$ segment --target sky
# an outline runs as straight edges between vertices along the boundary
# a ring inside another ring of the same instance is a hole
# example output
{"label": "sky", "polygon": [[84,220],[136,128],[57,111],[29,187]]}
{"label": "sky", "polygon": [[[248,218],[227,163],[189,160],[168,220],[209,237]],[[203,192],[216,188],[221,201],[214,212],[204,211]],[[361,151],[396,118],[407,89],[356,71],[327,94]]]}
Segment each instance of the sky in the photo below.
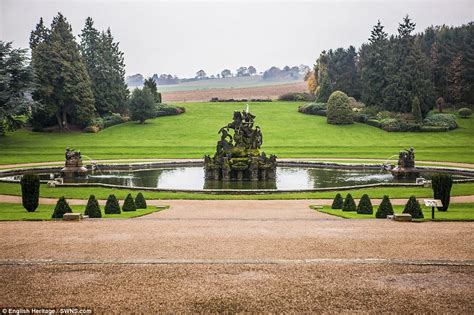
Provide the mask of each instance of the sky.
{"label": "sky", "polygon": [[71,24],[75,35],[79,34],[88,15],[94,19],[96,28],[103,31],[109,26],[125,57],[127,75],[138,73],[145,75],[168,73],[184,77],[193,77],[198,70],[203,69],[209,74],[216,74],[227,68],[233,71],[241,66],[255,66],[258,72],[263,71],[274,65],[279,67],[304,64],[312,66],[321,51],[353,45],[357,48],[369,38],[372,27],[380,20],[389,34],[396,33],[398,24],[407,13],[416,24],[415,32],[420,32],[430,25],[459,25],[474,21],[474,1],[456,0],[409,0],[395,1],[373,0],[359,1],[353,0],[275,1],[265,0],[243,1],[223,0],[219,1],[147,0],[0,0],[0,40],[13,41],[15,47],[27,48],[30,33],[42,16],[48,26],[56,12],[62,12]]}

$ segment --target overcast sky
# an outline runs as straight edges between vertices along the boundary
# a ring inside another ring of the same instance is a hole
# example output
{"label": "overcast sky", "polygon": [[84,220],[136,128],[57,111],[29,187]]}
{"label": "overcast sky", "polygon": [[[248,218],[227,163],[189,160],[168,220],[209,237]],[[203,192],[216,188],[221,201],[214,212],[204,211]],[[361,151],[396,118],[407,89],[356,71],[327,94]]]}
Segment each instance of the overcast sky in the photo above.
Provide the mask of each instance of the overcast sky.
{"label": "overcast sky", "polygon": [[127,75],[138,73],[146,75],[169,73],[184,77],[194,76],[196,70],[203,69],[209,74],[216,74],[226,67],[233,71],[240,66],[254,65],[260,72],[274,65],[278,66],[306,64],[311,66],[322,50],[353,45],[358,47],[369,38],[371,27],[380,19],[389,34],[395,33],[398,25],[404,15],[409,14],[416,23],[416,31],[420,32],[430,25],[460,25],[474,20],[474,0],[447,0],[429,1],[423,0],[389,1],[377,0],[367,1],[343,0],[329,1],[270,1],[266,0],[240,1],[171,1],[55,0],[0,0],[0,39],[6,41],[13,41],[16,47],[28,47],[29,35],[41,16],[49,26],[54,15],[59,11],[63,13],[72,25],[75,35],[79,34],[87,16],[93,17],[97,29],[110,28],[125,55]]}

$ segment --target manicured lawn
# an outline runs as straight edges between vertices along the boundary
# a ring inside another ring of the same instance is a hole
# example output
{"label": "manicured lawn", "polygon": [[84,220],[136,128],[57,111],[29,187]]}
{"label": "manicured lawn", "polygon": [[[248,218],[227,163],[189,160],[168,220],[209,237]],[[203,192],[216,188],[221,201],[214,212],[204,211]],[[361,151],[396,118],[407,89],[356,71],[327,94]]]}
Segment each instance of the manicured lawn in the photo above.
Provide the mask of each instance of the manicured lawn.
{"label": "manicured lawn", "polygon": [[[170,116],[149,120],[144,126],[133,122],[112,127],[97,134],[77,133],[69,134],[47,133],[38,133],[22,130],[0,137],[0,164],[48,161],[61,161],[64,157],[64,150],[67,146],[79,148],[87,161],[87,156],[93,159],[148,158],[199,158],[214,151],[219,128],[231,121],[233,110],[243,110],[246,105],[242,103],[184,103],[186,113],[179,116]],[[297,112],[298,102],[273,102],[271,103],[250,103],[250,110],[257,116],[256,123],[263,129],[264,143],[263,150],[281,157],[321,157],[376,158],[385,159],[398,153],[403,147],[415,146],[417,160],[468,162],[474,163],[474,118],[458,119],[459,129],[444,133],[389,133],[364,124],[341,126],[328,125],[323,117],[302,114]]]}
{"label": "manicured lawn", "polygon": [[[254,200],[259,199],[263,200],[302,199],[332,199],[338,191],[307,193],[286,193],[246,195],[213,194],[158,192],[142,191],[146,199],[180,199],[203,200],[214,200],[243,199]],[[130,191],[134,196],[139,191],[132,191],[125,189],[116,189],[93,187],[83,187],[79,188],[63,187],[59,187],[51,188],[42,183],[40,190],[40,197],[58,198],[62,196],[71,199],[88,199],[92,193],[99,199],[106,199],[111,194],[115,194],[118,199],[124,199]],[[346,191],[339,191],[343,196],[350,192],[354,198],[359,198],[366,193],[372,198],[381,198],[385,195],[389,195],[392,198],[408,198],[412,195],[419,197],[432,197],[433,193],[431,188],[395,187],[384,187],[382,188],[365,188]],[[454,196],[474,195],[474,183],[464,183],[460,184],[454,184],[451,195]],[[0,183],[0,194],[21,196],[21,188],[19,184],[15,183]]]}
{"label": "manicured lawn", "polygon": [[[458,220],[465,220],[474,221],[474,203],[465,203],[463,204],[451,204],[447,212],[442,212],[435,210],[435,221]],[[374,214],[370,215],[357,214],[356,212],[352,212],[332,209],[328,206],[325,206],[321,209],[317,209],[312,207],[314,210],[344,218],[353,219],[371,219],[375,218],[375,213],[377,209],[377,206],[374,206]],[[422,206],[424,216],[424,220],[431,220],[431,209],[424,206],[421,199],[418,200]],[[394,206],[394,213],[402,213],[404,206]]]}
{"label": "manicured lawn", "polygon": [[[27,212],[21,204],[0,203],[0,221],[9,221],[32,220],[51,220],[52,213],[55,207],[54,205],[41,205],[37,208],[35,212]],[[143,216],[154,212],[163,210],[163,208],[157,208],[154,206],[150,206],[146,209],[139,209],[136,211],[123,212],[123,210],[121,214],[116,214],[112,215],[108,214],[104,214],[103,206],[101,208],[103,218],[131,218]],[[73,212],[77,212],[84,213],[85,206],[71,206]]]}

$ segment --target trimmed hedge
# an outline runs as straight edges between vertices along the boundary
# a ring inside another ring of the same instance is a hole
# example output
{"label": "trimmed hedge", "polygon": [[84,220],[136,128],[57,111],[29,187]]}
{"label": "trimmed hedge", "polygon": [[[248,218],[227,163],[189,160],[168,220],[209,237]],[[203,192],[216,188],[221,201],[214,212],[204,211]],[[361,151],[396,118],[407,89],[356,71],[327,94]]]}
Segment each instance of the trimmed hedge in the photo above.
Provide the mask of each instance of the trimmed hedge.
{"label": "trimmed hedge", "polygon": [[290,92],[279,96],[278,99],[280,101],[314,101],[315,98],[313,94],[308,93],[304,92],[305,93],[295,92]]}
{"label": "trimmed hedge", "polygon": [[340,125],[349,124],[353,124],[353,113],[349,106],[349,100],[348,96],[344,93],[340,91],[334,91],[330,96],[327,103],[327,123],[332,124]]}
{"label": "trimmed hedge", "polygon": [[122,207],[122,211],[136,211],[136,209],[137,209],[133,198],[131,194],[129,193],[126,197],[124,201],[124,203]]}
{"label": "trimmed hedge", "polygon": [[158,117],[174,115],[178,115],[186,112],[184,107],[174,106],[163,103],[160,103],[156,105],[155,110],[153,117]]}
{"label": "trimmed hedge", "polygon": [[101,218],[102,216],[100,207],[95,195],[90,195],[88,202],[86,206],[84,214],[90,217],[91,218]]}
{"label": "trimmed hedge", "polygon": [[472,114],[472,110],[468,108],[462,108],[458,110],[458,113],[461,118],[467,118],[471,116]]}
{"label": "trimmed hedge", "polygon": [[376,218],[387,218],[388,215],[393,215],[394,213],[392,205],[388,195],[384,195],[382,201],[379,206],[376,212]]}
{"label": "trimmed hedge", "polygon": [[357,209],[355,202],[351,194],[349,192],[344,200],[344,201],[342,209],[344,211],[356,211]]}
{"label": "trimmed hedge", "polygon": [[145,209],[147,208],[147,204],[145,199],[142,193],[140,192],[139,192],[136,197],[135,200],[135,204],[137,209]]}
{"label": "trimmed hedge", "polygon": [[327,115],[327,107],[326,103],[311,103],[300,106],[298,109],[299,112],[306,114],[325,116]]}
{"label": "trimmed hedge", "polygon": [[426,117],[423,122],[425,126],[431,126],[442,127],[447,128],[451,130],[457,128],[456,117],[452,114],[433,113]]}
{"label": "trimmed hedge", "polygon": [[52,218],[63,218],[63,215],[66,213],[72,213],[72,210],[66,200],[64,196],[63,196],[58,199],[58,200],[52,215]]}
{"label": "trimmed hedge", "polygon": [[360,214],[373,214],[373,207],[370,199],[368,195],[366,194],[364,194],[361,198],[357,207],[357,213]]}
{"label": "trimmed hedge", "polygon": [[420,205],[415,196],[411,196],[408,201],[404,208],[403,213],[406,213],[411,214],[412,218],[416,219],[423,218],[424,218],[423,212],[422,211]]}
{"label": "trimmed hedge", "polygon": [[337,193],[333,201],[331,208],[334,209],[342,209],[344,201],[340,193]]}
{"label": "trimmed hedge", "polygon": [[453,183],[452,176],[448,174],[437,173],[432,176],[432,187],[434,194],[434,198],[442,200],[443,207],[438,207],[438,211],[447,211],[450,203],[450,196],[451,190]]}
{"label": "trimmed hedge", "polygon": [[113,194],[112,194],[108,196],[104,210],[105,214],[120,214],[121,212],[120,206],[118,201],[115,195]]}
{"label": "trimmed hedge", "polygon": [[24,208],[29,212],[34,212],[37,208],[39,203],[40,185],[40,180],[37,174],[26,174],[22,176],[20,183],[21,184],[22,196],[22,203]]}

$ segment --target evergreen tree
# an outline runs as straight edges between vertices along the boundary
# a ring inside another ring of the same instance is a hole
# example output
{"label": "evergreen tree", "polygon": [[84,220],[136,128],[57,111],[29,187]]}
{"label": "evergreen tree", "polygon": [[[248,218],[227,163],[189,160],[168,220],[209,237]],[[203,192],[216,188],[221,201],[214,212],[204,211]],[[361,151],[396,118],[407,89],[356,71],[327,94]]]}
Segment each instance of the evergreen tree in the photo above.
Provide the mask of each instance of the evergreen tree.
{"label": "evergreen tree", "polygon": [[142,89],[135,89],[132,94],[131,98],[129,102],[129,108],[131,115],[132,120],[138,121],[142,124],[144,124],[146,119],[154,117],[155,111],[155,101],[152,92],[146,86]]}
{"label": "evergreen tree", "polygon": [[95,196],[94,195],[90,195],[88,202],[86,206],[84,214],[90,217],[91,218],[101,218],[102,216],[100,206]]}
{"label": "evergreen tree", "polygon": [[57,202],[57,203],[53,212],[52,218],[63,218],[64,214],[67,213],[72,213],[72,210],[63,195],[62,198],[61,196]]}
{"label": "evergreen tree", "polygon": [[344,203],[342,209],[344,211],[356,211],[357,209],[355,202],[351,194],[349,192],[346,196],[345,200],[344,198]]}
{"label": "evergreen tree", "polygon": [[339,48],[334,51],[330,50],[327,54],[327,66],[328,74],[333,86],[333,90],[337,90],[345,92],[348,95],[356,98],[360,98],[359,77],[356,64],[357,58],[357,53],[354,47],[350,46],[347,50]]}
{"label": "evergreen tree", "polygon": [[377,209],[376,214],[376,218],[387,218],[388,215],[393,215],[394,213],[392,205],[388,195],[384,195],[381,203]]}
{"label": "evergreen tree", "polygon": [[333,201],[331,208],[334,209],[342,209],[343,205],[343,199],[340,193],[337,193]]}
{"label": "evergreen tree", "polygon": [[62,14],[58,13],[54,18],[50,30],[45,32],[41,19],[36,29],[31,35],[30,42],[32,53],[32,63],[35,73],[35,90],[32,96],[41,103],[43,112],[50,115],[54,115],[61,131],[68,128],[68,121],[83,126],[95,115],[94,99],[91,87],[91,82],[87,70],[75,39],[70,25]]}
{"label": "evergreen tree", "polygon": [[438,207],[438,211],[447,211],[450,203],[450,195],[453,183],[452,176],[448,174],[439,173],[432,176],[432,187],[434,194],[434,199],[440,199],[443,205],[442,207]]}
{"label": "evergreen tree", "polygon": [[403,213],[406,213],[411,214],[412,218],[416,219],[420,218],[424,218],[424,216],[420,206],[419,202],[417,201],[415,196],[411,196],[408,201],[404,208]]}
{"label": "evergreen tree", "polygon": [[148,88],[152,93],[155,101],[157,103],[161,103],[161,93],[158,92],[157,85],[155,81],[152,77],[150,77],[144,81],[144,87]]}
{"label": "evergreen tree", "polygon": [[22,196],[22,203],[24,208],[29,212],[34,212],[37,208],[39,204],[40,182],[38,175],[34,174],[26,174],[22,176],[20,183],[21,184]]}
{"label": "evergreen tree", "polygon": [[147,204],[145,199],[142,193],[140,192],[139,192],[136,197],[135,200],[136,208],[139,209],[145,209],[147,208]]}
{"label": "evergreen tree", "polygon": [[316,77],[318,81],[317,83],[318,87],[316,91],[316,96],[317,102],[324,103],[328,101],[329,97],[333,91],[333,87],[328,71],[328,57],[327,52],[323,51],[318,59],[316,63],[315,69],[315,73],[317,73]]}
{"label": "evergreen tree", "polygon": [[136,209],[137,209],[133,198],[131,194],[129,193],[126,197],[124,201],[124,203],[122,207],[122,211],[136,211]]}
{"label": "evergreen tree", "polygon": [[373,207],[370,199],[368,195],[366,194],[364,194],[361,198],[357,207],[357,213],[360,214],[373,214]]}
{"label": "evergreen tree", "polygon": [[28,59],[26,55],[26,50],[22,49],[13,49],[11,42],[6,42],[0,41],[0,136],[7,131],[12,131],[22,127],[22,122],[17,116],[25,111],[27,107],[32,104],[26,99],[26,94],[31,86],[33,75],[31,69],[27,64]]}
{"label": "evergreen tree", "polygon": [[412,101],[412,114],[414,118],[417,123],[422,123],[423,118],[422,115],[420,106],[420,102],[418,97],[414,97]]}
{"label": "evergreen tree", "polygon": [[115,195],[113,194],[111,194],[107,199],[106,204],[104,208],[104,213],[107,214],[120,214],[121,212],[120,206],[118,201]]}

